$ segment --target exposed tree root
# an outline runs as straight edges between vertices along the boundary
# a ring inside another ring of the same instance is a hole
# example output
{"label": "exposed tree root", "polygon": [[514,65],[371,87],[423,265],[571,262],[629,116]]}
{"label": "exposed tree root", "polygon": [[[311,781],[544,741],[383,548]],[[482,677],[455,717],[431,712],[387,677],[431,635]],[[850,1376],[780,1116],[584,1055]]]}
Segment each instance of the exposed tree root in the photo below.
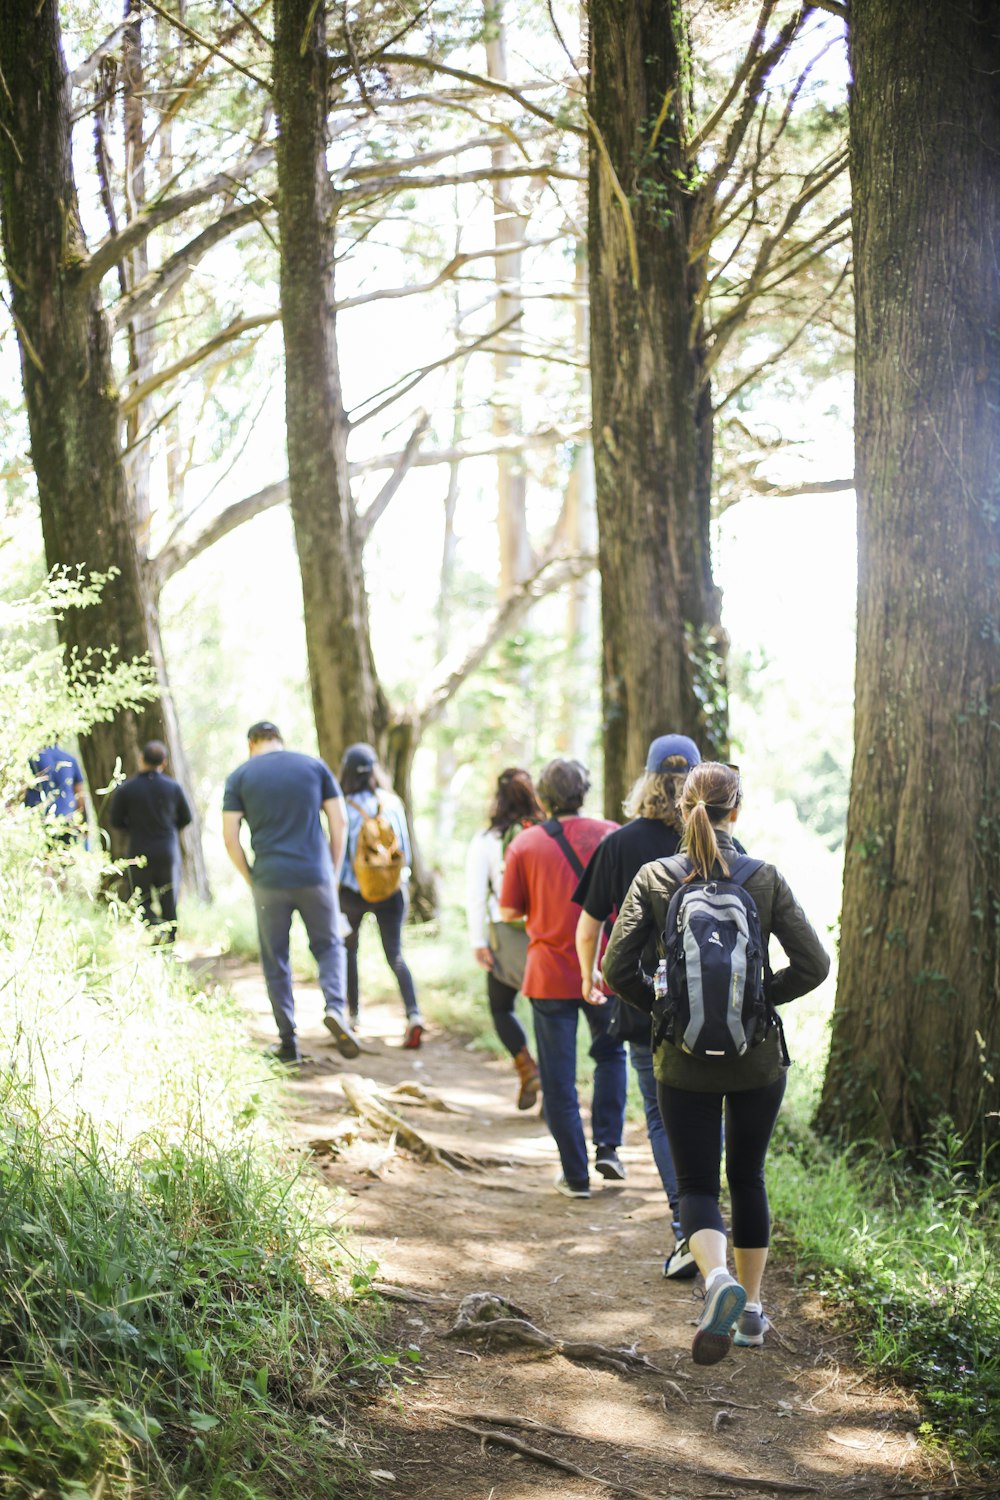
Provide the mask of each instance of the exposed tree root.
{"label": "exposed tree root", "polygon": [[425,1293],[379,1281],[372,1281],[370,1285],[371,1289],[386,1299],[408,1304],[435,1306],[449,1299],[441,1295]]}
{"label": "exposed tree root", "polygon": [[345,1098],[361,1119],[382,1135],[395,1138],[420,1160],[457,1172],[472,1170],[487,1165],[484,1161],[435,1145],[400,1116],[380,1101],[378,1088],[373,1081],[356,1074],[341,1074],[340,1081]]}
{"label": "exposed tree root", "polygon": [[478,1341],[501,1338],[508,1342],[561,1355],[575,1362],[605,1364],[624,1372],[647,1370],[659,1374],[667,1374],[633,1347],[608,1346],[590,1341],[565,1340],[535,1326],[523,1311],[496,1294],[475,1292],[460,1303],[456,1324],[441,1337]]}
{"label": "exposed tree root", "polygon": [[433,1090],[416,1081],[405,1081],[397,1084],[390,1089],[376,1089],[377,1097],[388,1104],[425,1108],[435,1111],[467,1116],[469,1112],[451,1105]]}
{"label": "exposed tree root", "polygon": [[450,1425],[479,1437],[484,1449],[486,1443],[491,1441],[524,1456],[602,1487],[614,1494],[630,1497],[634,1500],[664,1500],[662,1493],[656,1496],[619,1482],[606,1479],[596,1474],[584,1470],[573,1463],[531,1446],[508,1434],[475,1426],[469,1423],[452,1418],[446,1418]]}

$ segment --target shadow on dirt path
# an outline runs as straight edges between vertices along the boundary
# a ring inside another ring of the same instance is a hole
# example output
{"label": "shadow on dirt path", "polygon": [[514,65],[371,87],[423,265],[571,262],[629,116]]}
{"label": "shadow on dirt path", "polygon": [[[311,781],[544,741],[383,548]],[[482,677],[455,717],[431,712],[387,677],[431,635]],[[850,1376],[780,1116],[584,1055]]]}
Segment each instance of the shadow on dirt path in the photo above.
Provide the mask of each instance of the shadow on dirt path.
{"label": "shadow on dirt path", "polygon": [[[820,1301],[794,1282],[792,1268],[773,1256],[765,1288],[773,1328],[762,1350],[739,1350],[707,1370],[691,1363],[690,1343],[701,1300],[700,1282],[665,1282],[660,1267],[671,1242],[668,1215],[641,1123],[630,1125],[622,1155],[629,1173],[625,1184],[597,1186],[590,1201],[566,1200],[553,1191],[557,1155],[539,1115],[516,1112],[514,1075],[508,1063],[469,1049],[460,1038],[432,1029],[419,1053],[401,1049],[402,1015],[397,1003],[372,1003],[362,1018],[363,1056],[344,1062],[321,1027],[319,993],[302,984],[297,991],[303,1050],[314,1059],[290,1085],[292,1127],[327,1182],[349,1196],[338,1199],[338,1217],[360,1253],[378,1261],[381,1280],[393,1287],[393,1330],[398,1347],[420,1351],[411,1382],[376,1407],[370,1465],[376,1492],[400,1500],[522,1500],[541,1495],[580,1500],[613,1494],[670,1500],[781,1494],[877,1497],[963,1491],[954,1473],[917,1443],[917,1410],[905,1394],[874,1382],[853,1363],[849,1341],[829,1327]],[[501,1343],[446,1338],[464,1296],[483,1290],[513,1300],[536,1325],[561,1338],[637,1347],[657,1368],[636,1373]],[[423,1164],[356,1119],[342,1090],[344,1075],[360,1075],[386,1090],[410,1081],[436,1093],[455,1113],[393,1105],[397,1112],[438,1146],[494,1163],[470,1172]],[[252,1028],[262,1041],[273,1041],[273,1029],[258,969],[225,964],[215,970],[248,1010]],[[479,1435],[494,1431],[583,1470],[583,1478]]]}

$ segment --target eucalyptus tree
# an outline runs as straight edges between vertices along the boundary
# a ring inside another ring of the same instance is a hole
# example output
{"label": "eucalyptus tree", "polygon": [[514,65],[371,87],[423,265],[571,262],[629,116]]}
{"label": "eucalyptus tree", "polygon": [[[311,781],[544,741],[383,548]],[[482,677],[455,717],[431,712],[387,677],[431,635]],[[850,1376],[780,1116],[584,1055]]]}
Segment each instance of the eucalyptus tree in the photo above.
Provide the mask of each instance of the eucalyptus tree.
{"label": "eucalyptus tree", "polygon": [[[756,375],[754,311],[772,316],[798,274],[810,266],[819,284],[813,301],[789,318],[786,353],[844,284],[847,207],[839,187],[847,166],[844,141],[825,131],[808,157],[788,161],[787,140],[814,57],[828,46],[830,17],[816,20],[819,7],[764,0],[748,28],[746,7],[663,5],[654,0],[591,0],[586,114],[591,137],[589,229],[593,425],[602,590],[605,805],[610,816],[619,810],[629,770],[640,764],[649,738],[667,729],[684,729],[710,754],[725,755],[728,742],[724,635],[712,568],[710,535],[715,427],[725,394],[716,385],[721,367],[730,359],[730,392]],[[703,86],[713,27],[734,59],[725,78],[715,66],[710,95]],[[769,363],[783,352],[771,337],[762,358]],[[731,359],[737,340],[745,333],[737,369]]]}
{"label": "eucalyptus tree", "polygon": [[1000,225],[1000,111],[997,107],[1000,37],[996,7],[981,0],[960,7],[908,5],[904,0],[850,0],[851,140],[857,297],[856,430],[859,565],[855,756],[848,821],[839,979],[820,1123],[829,1132],[920,1151],[946,1116],[977,1156],[1000,1139],[1000,364],[997,232]]}

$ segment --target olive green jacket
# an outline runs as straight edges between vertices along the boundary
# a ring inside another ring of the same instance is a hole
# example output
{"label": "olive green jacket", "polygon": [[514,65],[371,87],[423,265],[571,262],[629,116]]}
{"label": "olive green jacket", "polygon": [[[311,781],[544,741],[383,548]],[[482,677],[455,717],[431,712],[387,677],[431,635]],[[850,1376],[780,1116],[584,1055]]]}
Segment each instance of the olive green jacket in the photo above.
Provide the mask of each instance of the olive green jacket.
{"label": "olive green jacket", "polygon": [[[602,964],[603,978],[615,993],[648,1014],[653,1004],[652,976],[641,966],[643,951],[653,938],[658,957],[664,957],[663,936],[669,904],[678,884],[661,861],[653,861],[638,871],[616,920]],[[829,972],[830,958],[782,875],[771,865],[763,864],[744,884],[757,906],[765,948],[771,933],[779,940],[789,964],[773,974],[767,988],[768,999],[777,1007],[816,989]],[[763,1042],[737,1059],[722,1061],[691,1056],[667,1041],[655,1050],[656,1078],[678,1088],[696,1091],[740,1091],[773,1083],[782,1075],[783,1062],[776,1028],[772,1026]],[[718,845],[727,861],[739,857],[729,833],[716,829]]]}

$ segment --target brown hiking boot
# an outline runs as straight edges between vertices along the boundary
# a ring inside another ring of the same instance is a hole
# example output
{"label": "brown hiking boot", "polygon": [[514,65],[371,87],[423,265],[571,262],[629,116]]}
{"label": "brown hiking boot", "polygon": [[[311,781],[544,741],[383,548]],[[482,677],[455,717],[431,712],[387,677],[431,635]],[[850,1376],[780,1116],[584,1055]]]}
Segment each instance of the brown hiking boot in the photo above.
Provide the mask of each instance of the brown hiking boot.
{"label": "brown hiking boot", "polygon": [[531,1109],[537,1101],[540,1093],[540,1080],[537,1065],[526,1046],[513,1059],[520,1082],[520,1088],[517,1101],[517,1108],[522,1111]]}

